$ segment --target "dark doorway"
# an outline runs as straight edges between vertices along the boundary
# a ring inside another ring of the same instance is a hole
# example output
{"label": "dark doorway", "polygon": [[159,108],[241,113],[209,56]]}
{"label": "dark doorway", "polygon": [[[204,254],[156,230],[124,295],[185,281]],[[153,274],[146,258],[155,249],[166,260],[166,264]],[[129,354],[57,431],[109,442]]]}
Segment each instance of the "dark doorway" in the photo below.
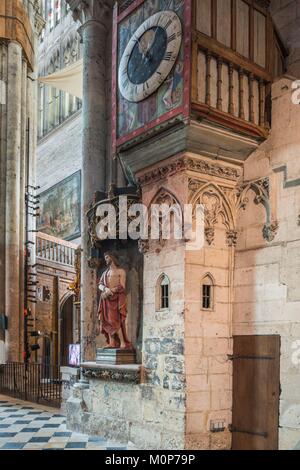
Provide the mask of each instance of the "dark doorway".
{"label": "dark doorway", "polygon": [[233,407],[232,430],[232,450],[278,450],[279,407],[280,385],[280,336],[239,336],[234,338],[233,347]]}
{"label": "dark doorway", "polygon": [[68,365],[68,361],[69,345],[73,343],[73,321],[74,301],[74,297],[70,296],[64,303],[61,311],[60,322],[60,365],[64,366]]}

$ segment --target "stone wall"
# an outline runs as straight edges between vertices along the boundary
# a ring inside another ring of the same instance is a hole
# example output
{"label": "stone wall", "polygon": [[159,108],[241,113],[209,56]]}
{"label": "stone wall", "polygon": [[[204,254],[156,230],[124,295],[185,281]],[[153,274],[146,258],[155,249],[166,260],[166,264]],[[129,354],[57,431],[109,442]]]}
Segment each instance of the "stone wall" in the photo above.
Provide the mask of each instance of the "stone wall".
{"label": "stone wall", "polygon": [[276,334],[281,336],[281,358],[280,362],[281,376],[280,418],[280,449],[300,448],[300,408],[299,391],[300,387],[299,364],[297,360],[297,342],[300,337],[299,313],[300,301],[299,275],[300,269],[300,228],[299,224],[300,202],[299,157],[300,107],[292,104],[292,81],[284,77],[273,85],[273,123],[270,137],[248,160],[245,165],[245,179],[249,180],[266,176],[270,177],[270,188],[271,210],[279,225],[274,239],[269,243],[263,240],[262,231],[265,209],[252,203],[245,212],[240,212],[238,241],[235,258],[233,328],[233,335],[269,335]]}
{"label": "stone wall", "polygon": [[[125,442],[131,441],[138,447],[144,449],[184,449],[185,408],[184,343],[183,335],[184,321],[184,297],[183,293],[184,283],[184,248],[173,247],[160,253],[148,253],[144,258],[144,278],[143,329],[143,357],[142,361],[146,376],[145,383],[135,384],[112,382],[89,379],[89,389],[74,388],[72,396],[67,403],[68,428],[103,436],[106,439]],[[155,294],[157,281],[162,273],[168,274],[171,284],[171,305],[169,310],[157,311]]]}
{"label": "stone wall", "polygon": [[299,0],[271,0],[271,13],[275,24],[283,40],[289,51],[289,56],[287,60],[288,72],[293,75],[299,78],[300,76],[300,4]]}
{"label": "stone wall", "polygon": [[39,191],[42,192],[50,188],[54,185],[81,169],[81,163],[82,159],[81,154],[82,118],[82,113],[79,111],[60,126],[45,137],[39,141],[37,152],[37,182],[40,187]]}

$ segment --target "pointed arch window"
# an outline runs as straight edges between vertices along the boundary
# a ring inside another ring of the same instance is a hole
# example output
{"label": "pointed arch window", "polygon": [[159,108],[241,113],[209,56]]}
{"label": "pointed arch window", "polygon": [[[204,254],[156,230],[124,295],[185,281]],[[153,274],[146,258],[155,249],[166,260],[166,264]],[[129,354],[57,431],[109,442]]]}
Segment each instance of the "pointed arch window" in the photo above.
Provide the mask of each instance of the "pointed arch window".
{"label": "pointed arch window", "polygon": [[156,295],[157,299],[156,300],[156,304],[157,310],[166,310],[170,308],[170,281],[167,275],[163,274],[159,277],[157,284]]}
{"label": "pointed arch window", "polygon": [[214,306],[214,283],[213,279],[211,275],[208,274],[203,278],[202,283],[202,309],[205,310],[213,310]]}

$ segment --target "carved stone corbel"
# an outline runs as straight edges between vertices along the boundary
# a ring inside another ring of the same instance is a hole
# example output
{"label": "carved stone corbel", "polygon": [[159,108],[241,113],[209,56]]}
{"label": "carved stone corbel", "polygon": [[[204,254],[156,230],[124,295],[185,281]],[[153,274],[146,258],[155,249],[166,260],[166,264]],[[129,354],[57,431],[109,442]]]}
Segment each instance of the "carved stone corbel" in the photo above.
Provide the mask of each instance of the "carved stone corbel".
{"label": "carved stone corbel", "polygon": [[276,220],[275,222],[269,224],[265,224],[264,228],[263,229],[263,236],[266,241],[271,242],[275,239],[277,232],[278,232],[279,224]]}

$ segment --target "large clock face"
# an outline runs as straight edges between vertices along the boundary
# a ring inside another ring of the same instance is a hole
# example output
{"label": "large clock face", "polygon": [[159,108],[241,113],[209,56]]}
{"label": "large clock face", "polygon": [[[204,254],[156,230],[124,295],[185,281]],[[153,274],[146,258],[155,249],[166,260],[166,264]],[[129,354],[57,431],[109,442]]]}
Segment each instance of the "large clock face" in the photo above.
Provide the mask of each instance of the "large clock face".
{"label": "large clock face", "polygon": [[182,40],[182,27],[180,19],[174,11],[161,11],[148,18],[137,30],[128,43],[120,62],[118,78],[120,91],[123,97],[128,101],[137,103],[145,99],[154,93],[166,79],[172,70],[179,54]]}

